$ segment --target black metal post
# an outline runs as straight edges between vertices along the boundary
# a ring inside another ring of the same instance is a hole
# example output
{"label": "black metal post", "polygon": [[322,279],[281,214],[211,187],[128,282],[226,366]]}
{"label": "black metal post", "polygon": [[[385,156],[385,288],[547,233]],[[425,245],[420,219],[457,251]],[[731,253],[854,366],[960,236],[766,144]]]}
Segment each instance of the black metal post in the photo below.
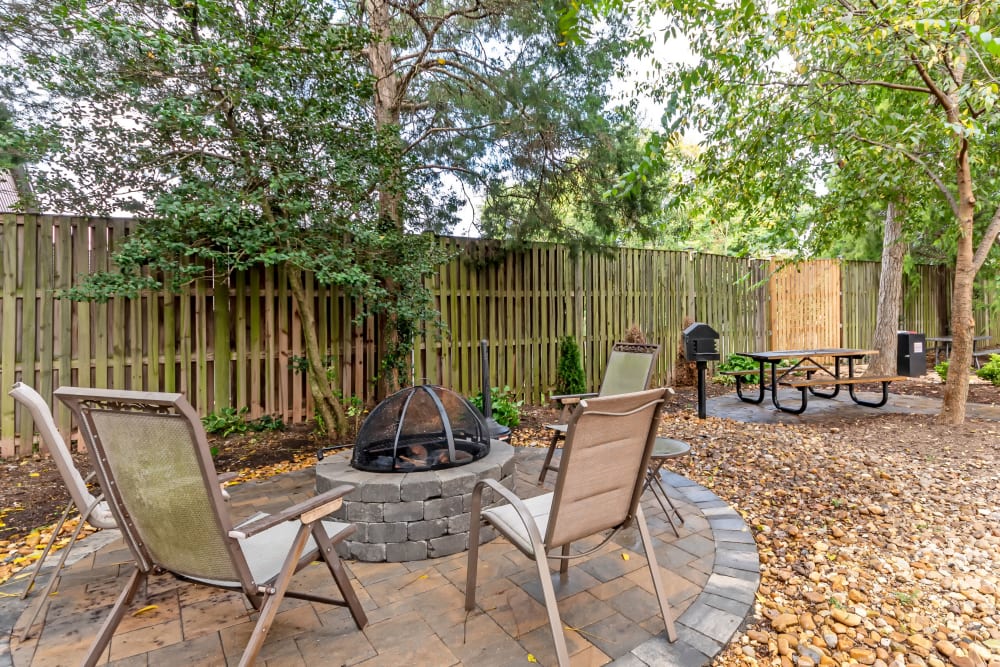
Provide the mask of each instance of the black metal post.
{"label": "black metal post", "polygon": [[488,341],[485,339],[480,340],[481,362],[482,387],[483,405],[483,415],[488,419],[492,419],[492,412],[491,389],[489,375]]}
{"label": "black metal post", "polygon": [[696,361],[698,376],[697,384],[698,396],[698,417],[702,419],[706,418],[706,367],[707,365],[705,361]]}

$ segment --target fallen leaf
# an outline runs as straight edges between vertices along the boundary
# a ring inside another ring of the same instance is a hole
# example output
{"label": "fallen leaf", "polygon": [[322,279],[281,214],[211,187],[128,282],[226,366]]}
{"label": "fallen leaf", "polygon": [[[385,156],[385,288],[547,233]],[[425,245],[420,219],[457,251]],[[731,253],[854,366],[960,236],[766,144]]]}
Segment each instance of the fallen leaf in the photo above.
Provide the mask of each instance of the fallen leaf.
{"label": "fallen leaf", "polygon": [[158,605],[148,605],[134,612],[132,616],[138,616],[141,614],[152,611],[158,609]]}

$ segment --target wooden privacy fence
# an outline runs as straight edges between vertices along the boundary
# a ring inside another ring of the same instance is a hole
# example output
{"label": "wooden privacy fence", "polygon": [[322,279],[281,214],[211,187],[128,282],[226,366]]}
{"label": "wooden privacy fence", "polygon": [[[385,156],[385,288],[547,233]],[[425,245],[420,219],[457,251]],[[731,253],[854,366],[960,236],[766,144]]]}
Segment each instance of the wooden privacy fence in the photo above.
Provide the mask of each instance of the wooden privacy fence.
{"label": "wooden privacy fence", "polygon": [[[413,381],[440,383],[469,396],[480,388],[479,339],[490,341],[490,384],[509,387],[532,403],[542,402],[554,383],[559,339],[569,333],[580,342],[588,385],[598,386],[611,346],[634,323],[663,348],[653,381],[667,384],[674,370],[676,345],[685,316],[709,323],[721,334],[721,353],[816,342],[867,345],[871,336],[878,279],[878,263],[815,262],[782,269],[766,261],[682,252],[616,248],[603,253],[573,253],[555,244],[536,244],[522,251],[503,252],[491,241],[443,238],[438,241],[454,255],[428,282],[448,333],[441,337],[430,326],[418,337],[413,359]],[[225,407],[248,408],[248,418],[270,413],[292,423],[312,419],[312,403],[300,361],[304,354],[301,322],[281,269],[262,269],[200,282],[177,294],[158,292],[101,303],[79,303],[56,298],[56,291],[74,286],[85,274],[113,268],[111,254],[137,223],[132,220],[10,214],[3,216],[0,262],[0,455],[24,455],[32,450],[30,417],[16,409],[6,390],[18,379],[33,385],[51,403],[53,389],[63,384],[184,392],[204,415]],[[316,307],[318,342],[328,358],[337,389],[370,403],[376,369],[374,323],[358,320],[358,305],[335,290],[310,282],[306,288]],[[946,314],[951,276],[935,267],[920,267],[919,278],[906,288],[904,326],[938,334],[942,308]],[[69,429],[69,414],[60,406],[54,406],[60,428]],[[977,311],[981,331],[989,331],[988,310]]]}

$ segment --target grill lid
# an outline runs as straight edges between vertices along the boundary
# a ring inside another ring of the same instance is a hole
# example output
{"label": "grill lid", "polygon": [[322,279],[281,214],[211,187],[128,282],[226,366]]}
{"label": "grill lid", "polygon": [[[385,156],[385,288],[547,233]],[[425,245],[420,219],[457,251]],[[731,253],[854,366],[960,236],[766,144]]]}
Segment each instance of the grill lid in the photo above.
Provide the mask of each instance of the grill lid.
{"label": "grill lid", "polygon": [[458,466],[483,458],[489,453],[489,433],[487,425],[476,408],[459,394],[443,387],[432,385],[420,385],[399,390],[377,406],[365,421],[358,433],[351,464],[354,468],[375,472],[413,472]]}

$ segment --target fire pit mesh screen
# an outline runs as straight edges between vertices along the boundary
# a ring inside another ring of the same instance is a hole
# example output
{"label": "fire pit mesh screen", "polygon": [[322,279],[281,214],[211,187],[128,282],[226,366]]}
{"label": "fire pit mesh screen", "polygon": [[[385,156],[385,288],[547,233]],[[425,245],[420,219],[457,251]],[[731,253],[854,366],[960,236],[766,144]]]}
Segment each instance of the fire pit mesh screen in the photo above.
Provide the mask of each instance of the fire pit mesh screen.
{"label": "fire pit mesh screen", "polygon": [[404,389],[390,396],[375,408],[359,429],[351,464],[356,469],[375,472],[414,472],[459,466],[484,457],[489,453],[489,437],[487,425],[478,410],[459,394],[439,386],[422,385]]}

